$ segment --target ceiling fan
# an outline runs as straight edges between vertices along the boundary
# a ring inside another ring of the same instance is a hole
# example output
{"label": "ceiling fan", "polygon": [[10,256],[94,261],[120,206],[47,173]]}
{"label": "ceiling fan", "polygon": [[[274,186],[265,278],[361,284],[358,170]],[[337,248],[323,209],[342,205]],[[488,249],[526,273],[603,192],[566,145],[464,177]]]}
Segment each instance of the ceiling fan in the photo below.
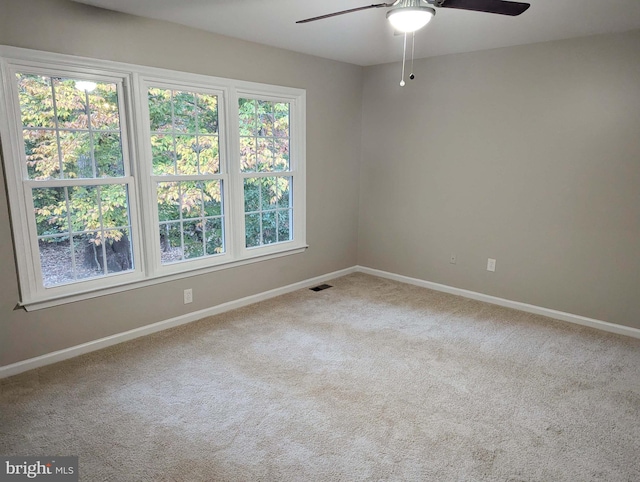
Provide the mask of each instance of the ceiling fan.
{"label": "ceiling fan", "polygon": [[[295,22],[299,24],[306,23],[364,10],[376,8],[390,8],[386,16],[395,30],[404,34],[403,74],[400,85],[404,87],[404,66],[406,54],[406,33],[415,34],[416,31],[424,27],[436,15],[436,10],[430,6],[482,12],[512,16],[517,16],[523,13],[531,6],[527,3],[501,0],[396,0],[395,2],[374,4],[345,10],[305,19]],[[414,79],[415,75],[411,72],[410,79]]]}
{"label": "ceiling fan", "polygon": [[[440,8],[450,8],[514,16],[520,15],[530,7],[530,4],[526,3],[501,0],[396,0],[395,2],[374,4],[345,10],[319,16],[313,17],[298,21],[295,23],[306,23],[364,10],[375,8],[388,8],[393,7],[387,14],[387,18],[391,19],[398,14],[424,11],[424,13],[430,17],[435,16],[435,10],[424,5],[427,4]],[[423,25],[412,31],[414,31],[425,25]]]}

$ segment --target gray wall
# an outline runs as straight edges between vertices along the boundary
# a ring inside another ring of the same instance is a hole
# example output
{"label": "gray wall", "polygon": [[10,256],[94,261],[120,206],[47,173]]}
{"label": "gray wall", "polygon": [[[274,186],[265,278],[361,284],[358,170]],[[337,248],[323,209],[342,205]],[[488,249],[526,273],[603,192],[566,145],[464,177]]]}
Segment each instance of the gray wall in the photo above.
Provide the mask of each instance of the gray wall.
{"label": "gray wall", "polygon": [[[365,69],[363,100],[363,134],[360,189],[359,264],[396,273],[624,325],[640,328],[640,30],[627,33],[592,37],[433,58],[416,62],[416,79],[400,89],[400,64],[376,66]],[[497,258],[497,272],[486,272],[487,257]],[[451,253],[457,254],[457,265],[448,263]]]}
{"label": "gray wall", "polygon": [[[0,190],[0,366],[68,347],[309,278],[356,264],[361,104],[362,68],[232,39],[168,23],[142,19],[60,0],[0,0],[0,44],[99,58],[252,81],[307,89],[307,240],[310,247],[305,253],[126,292],[30,313],[14,309],[19,299],[4,183]],[[182,290],[188,286],[194,289],[194,303],[185,307],[182,302]]]}

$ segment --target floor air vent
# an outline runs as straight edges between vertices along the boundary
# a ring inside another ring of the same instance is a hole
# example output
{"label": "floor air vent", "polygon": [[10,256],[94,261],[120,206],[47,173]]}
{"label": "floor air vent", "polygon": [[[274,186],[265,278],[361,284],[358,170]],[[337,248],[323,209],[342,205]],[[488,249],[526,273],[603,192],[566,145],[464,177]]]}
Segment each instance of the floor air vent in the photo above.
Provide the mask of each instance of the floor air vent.
{"label": "floor air vent", "polygon": [[318,292],[332,287],[331,285],[325,284],[321,284],[321,285],[314,287],[310,288],[310,290]]}

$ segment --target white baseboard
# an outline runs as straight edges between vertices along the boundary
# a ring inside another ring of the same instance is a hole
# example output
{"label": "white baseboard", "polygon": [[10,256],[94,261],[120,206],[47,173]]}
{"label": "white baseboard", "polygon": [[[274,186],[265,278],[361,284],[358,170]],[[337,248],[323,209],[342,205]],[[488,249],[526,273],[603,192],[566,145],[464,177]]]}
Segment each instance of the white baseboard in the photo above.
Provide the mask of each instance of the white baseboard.
{"label": "white baseboard", "polygon": [[506,299],[436,283],[361,266],[356,266],[355,271],[435,290],[514,309],[526,312],[540,315],[559,320],[577,324],[609,332],[628,336],[636,338],[640,338],[640,329],[634,328],[564,312]]}
{"label": "white baseboard", "polygon": [[346,269],[340,270],[292,284],[225,303],[138,328],[99,339],[8,365],[0,367],[0,379],[15,375],[33,369],[48,365],[130,340],[195,321],[206,317],[215,315],[252,304],[301,289],[336,278],[356,272],[356,267],[351,267]]}
{"label": "white baseboard", "polygon": [[0,379],[15,375],[33,369],[51,364],[104,348],[147,335],[252,304],[356,272],[372,275],[460,296],[564,321],[636,338],[640,338],[640,329],[620,325],[546,308],[510,300],[414,278],[362,266],[354,266],[278,288],[239,299],[124,332],[33,358],[0,367]]}

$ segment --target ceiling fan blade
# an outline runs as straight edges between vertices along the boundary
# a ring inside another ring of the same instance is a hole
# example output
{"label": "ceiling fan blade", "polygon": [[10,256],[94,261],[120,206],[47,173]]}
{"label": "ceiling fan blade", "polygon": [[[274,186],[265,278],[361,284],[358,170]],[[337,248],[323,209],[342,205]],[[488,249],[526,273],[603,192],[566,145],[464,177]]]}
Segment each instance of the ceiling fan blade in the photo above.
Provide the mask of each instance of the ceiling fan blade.
{"label": "ceiling fan blade", "polygon": [[395,3],[381,3],[379,4],[374,4],[367,6],[360,7],[346,10],[310,18],[298,21],[295,23],[306,23],[314,21],[333,17],[358,11],[375,8],[391,7]]}
{"label": "ceiling fan blade", "polygon": [[437,7],[450,8],[467,10],[484,12],[512,16],[516,16],[521,14],[529,8],[530,4],[526,3],[497,0],[444,0],[435,2]]}

